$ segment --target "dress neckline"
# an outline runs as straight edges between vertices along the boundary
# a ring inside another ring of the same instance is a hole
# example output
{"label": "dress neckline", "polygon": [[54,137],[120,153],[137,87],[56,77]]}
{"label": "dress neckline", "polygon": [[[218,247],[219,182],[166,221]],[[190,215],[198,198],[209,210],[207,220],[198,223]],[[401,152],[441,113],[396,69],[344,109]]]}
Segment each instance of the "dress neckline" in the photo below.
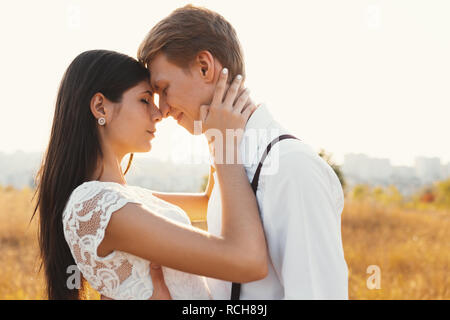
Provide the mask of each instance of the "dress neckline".
{"label": "dress neckline", "polygon": [[89,180],[91,181],[86,181],[81,184],[93,183],[97,183],[112,184],[118,185],[124,187],[132,187],[132,186],[127,184],[125,185],[115,182],[111,181],[105,181],[93,180]]}

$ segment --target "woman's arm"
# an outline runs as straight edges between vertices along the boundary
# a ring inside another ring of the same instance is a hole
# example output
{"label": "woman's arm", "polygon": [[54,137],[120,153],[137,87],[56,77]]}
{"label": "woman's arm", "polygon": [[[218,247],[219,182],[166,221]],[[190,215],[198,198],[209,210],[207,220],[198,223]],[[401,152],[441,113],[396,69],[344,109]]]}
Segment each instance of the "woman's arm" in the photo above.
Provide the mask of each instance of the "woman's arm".
{"label": "woman's arm", "polygon": [[[124,251],[143,258],[157,264],[190,273],[236,282],[246,282],[255,281],[266,277],[268,270],[268,259],[265,238],[255,196],[250,185],[243,165],[236,162],[229,164],[216,162],[217,175],[221,190],[222,208],[222,236],[215,236],[194,227],[176,222],[157,214],[138,204],[129,203],[113,214],[106,230],[105,237],[99,247],[99,255],[103,256],[114,250]],[[225,130],[243,128],[254,108],[250,107],[244,109],[248,96],[248,92],[243,94],[235,101],[240,82],[235,80],[228,91],[224,102],[222,102],[226,83],[226,75],[221,74],[209,113],[205,115],[203,107],[202,116],[205,129],[216,128],[225,134]],[[232,144],[223,143],[224,149],[227,145],[229,151],[238,156],[239,143]]]}
{"label": "woman's arm", "polygon": [[236,282],[245,282],[254,281],[264,278],[267,273],[267,261],[265,240],[259,224],[258,210],[251,203],[251,198],[246,201],[237,200],[239,196],[245,194],[245,190],[242,186],[241,178],[245,178],[243,172],[239,172],[238,168],[223,169],[223,175],[227,177],[223,184],[231,183],[235,187],[225,188],[224,193],[224,202],[234,198],[233,203],[223,208],[223,236],[214,236],[204,231],[191,226],[178,223],[150,211],[144,207],[137,204],[129,203],[113,214],[106,230],[105,238],[99,247],[99,255],[104,256],[114,250],[124,251],[143,258],[157,264],[186,272]]}
{"label": "woman's arm", "polygon": [[191,221],[206,220],[206,216],[209,198],[214,184],[213,170],[214,170],[212,166],[210,166],[208,185],[203,193],[171,193],[157,192],[152,190],[152,194],[157,197],[163,200],[180,207],[182,209],[187,213]]}

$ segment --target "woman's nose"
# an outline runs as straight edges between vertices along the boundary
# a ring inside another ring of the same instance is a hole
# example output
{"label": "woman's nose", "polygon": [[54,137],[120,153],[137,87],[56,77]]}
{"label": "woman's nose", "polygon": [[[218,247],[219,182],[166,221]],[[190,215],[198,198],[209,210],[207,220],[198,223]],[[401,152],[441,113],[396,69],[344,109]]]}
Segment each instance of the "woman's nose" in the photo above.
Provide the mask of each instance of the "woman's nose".
{"label": "woman's nose", "polygon": [[155,107],[151,117],[153,122],[158,122],[162,120],[162,115],[160,111],[157,107]]}

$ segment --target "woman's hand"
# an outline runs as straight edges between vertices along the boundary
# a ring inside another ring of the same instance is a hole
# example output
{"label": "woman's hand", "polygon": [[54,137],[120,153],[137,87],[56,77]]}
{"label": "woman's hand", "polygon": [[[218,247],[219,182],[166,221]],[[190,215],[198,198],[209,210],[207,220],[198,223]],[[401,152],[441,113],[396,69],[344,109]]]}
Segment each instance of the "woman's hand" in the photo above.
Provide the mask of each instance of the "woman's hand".
{"label": "woman's hand", "polygon": [[218,161],[225,159],[218,157],[216,151],[223,151],[222,156],[226,152],[235,152],[241,141],[244,131],[245,126],[250,116],[256,107],[250,98],[250,92],[248,89],[240,90],[242,80],[242,76],[238,75],[229,88],[224,99],[227,83],[228,71],[225,67],[221,73],[218,80],[211,105],[204,105],[200,107],[200,118],[202,122],[202,129],[207,138],[211,148],[215,154],[215,160]]}
{"label": "woman's hand", "polygon": [[[171,300],[172,298],[164,280],[164,277],[161,266],[153,263],[150,263],[150,273],[154,290],[152,296],[148,300]],[[112,299],[101,295],[101,300],[114,300]]]}

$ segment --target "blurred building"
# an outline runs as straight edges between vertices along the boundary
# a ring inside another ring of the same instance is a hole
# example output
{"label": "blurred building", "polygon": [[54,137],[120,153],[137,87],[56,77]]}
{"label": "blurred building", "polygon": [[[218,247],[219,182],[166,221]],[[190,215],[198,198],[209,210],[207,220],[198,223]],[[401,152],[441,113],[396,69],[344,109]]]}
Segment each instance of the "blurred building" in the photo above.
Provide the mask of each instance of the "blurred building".
{"label": "blurred building", "polygon": [[367,184],[373,186],[377,185],[385,187],[389,185],[395,185],[403,195],[409,195],[415,192],[423,186],[430,184],[435,181],[450,178],[450,163],[446,165],[441,165],[440,159],[435,157],[431,158],[423,157],[416,157],[414,167],[402,166],[392,166],[389,159],[375,158],[371,158],[364,154],[345,154],[342,169],[347,183],[350,189],[357,184]]}
{"label": "blurred building", "polygon": [[[372,158],[364,154],[346,154],[341,168],[345,178],[346,184],[349,190],[357,184],[365,184],[386,187],[394,184],[403,195],[411,195],[422,187],[435,181],[450,178],[450,162],[443,166],[439,158],[416,157],[414,166],[392,166],[389,159],[377,158]],[[177,162],[167,161],[151,158],[142,158],[136,155],[127,177],[128,183],[145,187],[150,189],[168,192],[198,192],[209,172],[209,163],[189,163],[193,161]],[[18,152],[7,154],[0,152],[0,185],[6,186],[10,185],[20,189],[26,186],[34,187],[34,177],[40,164],[42,153],[32,153]]]}
{"label": "blurred building", "polygon": [[[136,185],[159,191],[168,192],[199,192],[205,175],[209,174],[209,165],[204,163],[196,164],[176,164],[170,161],[162,161],[158,159],[140,157],[136,154],[127,176],[127,182],[131,185]],[[27,153],[19,151],[17,152],[8,154],[0,152],[0,185],[7,186],[12,186],[19,189],[26,187],[35,187],[34,179],[42,159],[42,153]],[[126,156],[124,161],[129,161]]]}
{"label": "blurred building", "polygon": [[443,166],[443,178],[446,179],[450,178],[450,161],[447,165]]}
{"label": "blurred building", "polygon": [[416,174],[423,183],[427,184],[432,182],[438,180],[442,179],[444,175],[443,173],[440,159],[436,157],[431,158],[423,157],[415,157],[415,170]]}
{"label": "blurred building", "polygon": [[368,182],[371,181],[384,181],[390,177],[392,173],[392,167],[389,159],[377,158],[371,158],[364,154],[346,154],[344,157],[344,163],[342,167],[344,174],[348,177],[354,177]]}

